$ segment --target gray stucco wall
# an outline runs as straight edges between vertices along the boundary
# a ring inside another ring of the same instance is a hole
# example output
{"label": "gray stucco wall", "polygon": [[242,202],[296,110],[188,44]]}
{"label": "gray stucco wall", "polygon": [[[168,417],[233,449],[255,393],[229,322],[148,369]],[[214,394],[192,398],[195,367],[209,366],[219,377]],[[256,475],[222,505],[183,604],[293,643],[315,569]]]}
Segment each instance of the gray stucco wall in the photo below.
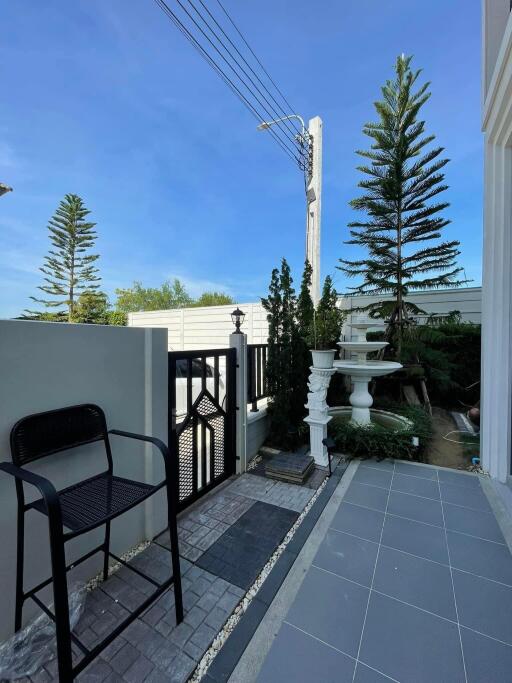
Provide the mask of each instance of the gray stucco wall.
{"label": "gray stucco wall", "polygon": [[[105,411],[109,427],[153,435],[167,441],[167,330],[144,329],[20,321],[0,321],[0,460],[10,460],[9,432],[16,420],[28,414],[79,403],[98,403]],[[0,477],[0,582],[3,607],[0,611],[0,641],[11,635],[14,615],[16,500],[13,480],[2,473]],[[53,481],[59,489],[105,469],[105,455],[95,443],[74,452],[64,452],[32,465],[31,469]],[[112,550],[119,554],[165,527],[164,492],[112,523]],[[156,482],[162,478],[161,456],[149,446],[112,436],[115,473],[143,481]],[[27,513],[25,588],[29,587],[50,575],[46,517],[35,511]],[[69,561],[100,543],[104,532],[96,530],[67,544]],[[102,556],[98,555],[77,568],[82,578],[89,578],[97,572]],[[27,600],[26,615],[34,614]],[[26,487],[29,501],[35,493]]]}

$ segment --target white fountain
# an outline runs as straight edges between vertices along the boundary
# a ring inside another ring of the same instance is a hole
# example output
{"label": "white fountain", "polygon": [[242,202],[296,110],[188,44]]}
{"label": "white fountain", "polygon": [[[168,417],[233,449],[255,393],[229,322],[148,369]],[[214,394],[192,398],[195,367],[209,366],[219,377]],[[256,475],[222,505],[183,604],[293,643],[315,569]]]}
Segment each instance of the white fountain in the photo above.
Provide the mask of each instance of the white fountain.
{"label": "white fountain", "polygon": [[329,415],[338,415],[350,413],[351,422],[363,426],[372,425],[372,418],[379,417],[379,422],[388,423],[396,423],[397,428],[403,427],[406,420],[399,416],[386,411],[370,410],[373,403],[373,399],[368,389],[369,382],[375,377],[388,375],[402,368],[401,364],[397,362],[380,360],[368,360],[366,354],[384,349],[389,342],[375,342],[367,341],[366,334],[369,328],[382,327],[371,321],[365,321],[359,320],[351,325],[354,341],[345,342],[339,341],[338,345],[347,352],[356,355],[356,359],[347,359],[334,361],[334,367],[336,371],[351,378],[353,389],[349,399],[352,408],[335,408],[329,411]]}

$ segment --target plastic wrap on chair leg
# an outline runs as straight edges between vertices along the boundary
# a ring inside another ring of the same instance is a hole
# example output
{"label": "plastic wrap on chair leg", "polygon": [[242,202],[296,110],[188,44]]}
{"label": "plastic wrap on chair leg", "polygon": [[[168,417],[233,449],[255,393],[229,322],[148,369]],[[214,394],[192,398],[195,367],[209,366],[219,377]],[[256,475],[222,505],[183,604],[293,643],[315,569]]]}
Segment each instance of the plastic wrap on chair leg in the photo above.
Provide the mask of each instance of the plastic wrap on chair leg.
{"label": "plastic wrap on chair leg", "polygon": [[[49,616],[43,613],[32,622],[0,646],[0,680],[13,680],[38,673],[43,665],[56,657],[56,643],[55,624]],[[83,612],[87,592],[85,584],[75,583],[70,586],[69,595],[69,613],[71,630],[76,626]]]}

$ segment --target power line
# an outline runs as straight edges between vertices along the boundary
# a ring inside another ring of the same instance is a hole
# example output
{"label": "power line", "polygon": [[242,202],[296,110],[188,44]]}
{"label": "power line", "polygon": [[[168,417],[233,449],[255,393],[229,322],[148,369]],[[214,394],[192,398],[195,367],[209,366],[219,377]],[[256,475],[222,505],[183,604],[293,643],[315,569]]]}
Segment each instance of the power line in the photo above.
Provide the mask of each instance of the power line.
{"label": "power line", "polygon": [[[280,111],[277,111],[259,89],[249,75],[247,74],[251,81],[266,100],[272,108],[278,118],[288,115],[293,112],[287,111],[279,104],[268,88],[263,82],[255,71],[245,58],[236,45],[225,31],[203,1],[204,0],[199,0],[200,3],[225,37],[229,42],[246,65],[250,70]],[[296,139],[297,134],[302,134],[302,130],[295,123],[295,121],[291,127],[288,119],[285,123]],[[234,57],[233,58],[240,67],[246,73]],[[189,0],[188,0],[190,4],[194,4]]]}
{"label": "power line", "polygon": [[[223,70],[181,21],[178,17],[169,7],[164,0],[154,0],[166,15],[171,20],[184,36],[188,40],[228,87],[250,112],[259,123],[264,119],[253,105],[226,74]],[[300,165],[301,159],[296,156],[296,149],[291,149],[270,129],[269,131],[276,142],[291,159]]]}
{"label": "power line", "polygon": [[282,92],[272,78],[267,70],[257,56],[245,38],[242,33],[220,1],[221,0],[217,0],[217,2],[223,12],[233,26],[236,31],[244,43],[267,77],[281,97],[288,108],[289,112],[294,113],[296,110],[290,104]]}
{"label": "power line", "polygon": [[[196,27],[206,39],[221,58],[231,70],[242,84],[264,109],[268,116],[273,116],[265,106],[260,99],[247,84],[237,71],[206,33],[197,22],[180,0],[176,0],[177,3],[186,14]],[[209,26],[200,13],[196,9],[196,11],[212,33],[214,34],[218,41],[222,43],[213,30]],[[287,139],[291,141],[294,146],[296,144],[296,140],[289,135],[285,129],[283,133]],[[277,129],[281,132],[282,130],[281,126]],[[188,0],[191,5],[193,6],[192,2]],[[300,155],[302,153],[299,149]]]}

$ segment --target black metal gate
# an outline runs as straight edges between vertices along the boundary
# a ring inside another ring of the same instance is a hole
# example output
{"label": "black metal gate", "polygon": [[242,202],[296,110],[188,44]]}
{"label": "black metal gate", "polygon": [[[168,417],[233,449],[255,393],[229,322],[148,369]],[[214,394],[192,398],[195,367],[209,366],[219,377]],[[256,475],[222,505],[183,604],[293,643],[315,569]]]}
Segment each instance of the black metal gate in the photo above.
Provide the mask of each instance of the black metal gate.
{"label": "black metal gate", "polygon": [[169,444],[172,452],[177,454],[179,467],[179,498],[178,509],[182,510],[234,473],[236,468],[236,445],[235,441],[236,425],[236,348],[169,352]]}

